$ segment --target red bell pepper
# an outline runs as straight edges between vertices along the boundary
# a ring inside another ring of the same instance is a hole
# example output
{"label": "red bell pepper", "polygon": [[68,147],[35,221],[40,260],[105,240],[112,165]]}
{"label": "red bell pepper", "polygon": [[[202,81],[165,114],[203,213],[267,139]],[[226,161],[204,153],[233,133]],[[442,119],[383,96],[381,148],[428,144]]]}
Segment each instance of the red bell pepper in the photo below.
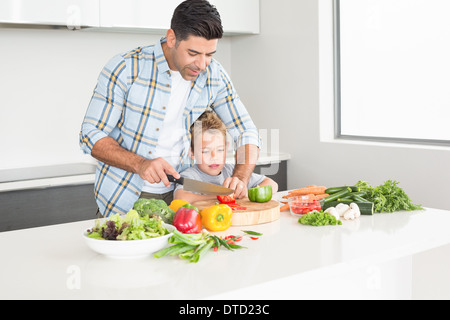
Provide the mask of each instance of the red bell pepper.
{"label": "red bell pepper", "polygon": [[220,204],[225,204],[229,206],[232,210],[246,210],[246,207],[242,206],[241,207],[238,203],[237,205],[234,194],[233,195],[225,196],[217,196],[217,198],[220,202]]}
{"label": "red bell pepper", "polygon": [[202,231],[203,225],[202,227],[201,216],[197,210],[190,208],[182,207],[178,209],[174,216],[172,224],[176,227],[178,231],[188,234],[199,233]]}
{"label": "red bell pepper", "polygon": [[234,194],[232,195],[217,196],[218,201],[219,200],[221,204],[233,204],[235,203],[235,199]]}

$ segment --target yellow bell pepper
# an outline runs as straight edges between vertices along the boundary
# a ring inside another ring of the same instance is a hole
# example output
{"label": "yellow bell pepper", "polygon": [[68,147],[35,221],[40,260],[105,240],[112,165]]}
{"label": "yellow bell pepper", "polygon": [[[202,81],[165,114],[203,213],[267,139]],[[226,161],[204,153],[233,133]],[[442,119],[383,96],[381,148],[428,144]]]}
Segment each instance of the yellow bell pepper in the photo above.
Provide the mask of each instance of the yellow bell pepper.
{"label": "yellow bell pepper", "polygon": [[175,212],[181,207],[186,204],[189,204],[189,202],[184,200],[176,199],[174,199],[169,206],[169,208],[170,208]]}
{"label": "yellow bell pepper", "polygon": [[232,209],[227,205],[223,204],[219,204],[204,209],[200,212],[202,223],[205,228],[210,231],[222,231],[227,230],[231,226],[232,220],[232,213],[233,215]]}

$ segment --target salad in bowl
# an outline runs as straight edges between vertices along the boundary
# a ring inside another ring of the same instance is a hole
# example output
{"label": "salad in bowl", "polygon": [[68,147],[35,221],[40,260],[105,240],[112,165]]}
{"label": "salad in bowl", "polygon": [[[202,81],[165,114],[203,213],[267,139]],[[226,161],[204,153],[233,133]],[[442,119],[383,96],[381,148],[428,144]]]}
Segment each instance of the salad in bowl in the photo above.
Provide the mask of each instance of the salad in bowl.
{"label": "salad in bowl", "polygon": [[170,238],[175,227],[169,224],[165,223],[161,217],[157,215],[140,215],[136,210],[132,209],[124,216],[117,214],[108,218],[96,220],[93,227],[83,232],[83,236],[87,245],[94,251],[109,257],[116,258],[135,258],[148,256],[168,245],[168,239]]}

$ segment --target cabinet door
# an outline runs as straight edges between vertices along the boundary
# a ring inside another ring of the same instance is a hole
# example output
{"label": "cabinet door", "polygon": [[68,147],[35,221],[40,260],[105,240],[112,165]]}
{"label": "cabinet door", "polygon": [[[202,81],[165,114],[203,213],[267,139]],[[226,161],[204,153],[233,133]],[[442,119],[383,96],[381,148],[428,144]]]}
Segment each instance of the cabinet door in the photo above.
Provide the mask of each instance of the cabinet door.
{"label": "cabinet door", "polygon": [[120,0],[100,0],[100,26],[108,28],[138,29],[157,30],[166,30],[170,28],[170,23],[174,9],[183,1],[177,0]]}
{"label": "cabinet door", "polygon": [[259,34],[260,31],[259,0],[210,0],[210,3],[215,5],[219,12],[220,13],[224,30],[228,34]]}
{"label": "cabinet door", "polygon": [[0,23],[31,25],[43,25],[66,26],[70,29],[73,29],[85,26],[98,27],[99,23],[99,0],[9,0],[2,0],[0,3]]}
{"label": "cabinet door", "polygon": [[[170,28],[170,23],[174,10],[183,0],[100,0],[100,26],[106,28],[114,28],[122,30],[150,32],[155,31],[164,31]],[[210,0],[211,3],[217,7],[221,16],[225,34],[254,34],[259,33],[259,0]]]}

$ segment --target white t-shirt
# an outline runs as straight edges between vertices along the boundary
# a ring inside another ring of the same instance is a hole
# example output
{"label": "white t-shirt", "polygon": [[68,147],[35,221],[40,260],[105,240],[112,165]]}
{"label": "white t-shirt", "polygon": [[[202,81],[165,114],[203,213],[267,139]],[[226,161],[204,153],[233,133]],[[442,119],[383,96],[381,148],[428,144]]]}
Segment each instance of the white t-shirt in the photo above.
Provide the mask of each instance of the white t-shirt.
{"label": "white t-shirt", "polygon": [[[193,82],[183,79],[179,72],[171,70],[172,86],[171,93],[162,128],[160,128],[160,133],[156,150],[154,154],[155,158],[162,157],[174,167],[178,164],[183,147],[183,138],[184,134],[183,123],[183,112],[187,102],[192,84]],[[171,191],[173,188],[168,188],[161,182],[157,184],[150,184],[149,182],[145,181],[143,189],[144,192],[160,194]]]}

